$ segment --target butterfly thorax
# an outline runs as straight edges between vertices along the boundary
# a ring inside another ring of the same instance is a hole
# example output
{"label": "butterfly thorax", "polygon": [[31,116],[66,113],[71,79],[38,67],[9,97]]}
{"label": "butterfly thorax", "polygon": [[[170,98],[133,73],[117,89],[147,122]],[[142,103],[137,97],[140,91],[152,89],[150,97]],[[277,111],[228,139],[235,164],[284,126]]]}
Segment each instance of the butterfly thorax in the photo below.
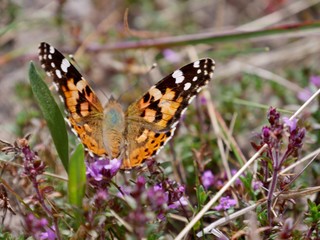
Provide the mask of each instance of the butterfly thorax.
{"label": "butterfly thorax", "polygon": [[112,158],[116,158],[120,156],[124,148],[124,142],[125,120],[125,115],[121,106],[116,100],[110,99],[104,108],[103,134],[103,138],[104,146],[107,152],[108,156],[111,156]]}

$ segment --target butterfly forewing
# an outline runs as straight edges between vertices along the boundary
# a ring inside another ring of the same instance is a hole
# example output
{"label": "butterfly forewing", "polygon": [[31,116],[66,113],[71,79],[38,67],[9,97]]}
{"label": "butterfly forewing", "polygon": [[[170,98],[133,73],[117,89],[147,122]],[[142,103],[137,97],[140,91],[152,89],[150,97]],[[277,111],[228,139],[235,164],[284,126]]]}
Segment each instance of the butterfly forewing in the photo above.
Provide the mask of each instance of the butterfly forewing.
{"label": "butterfly forewing", "polygon": [[127,133],[129,156],[124,163],[124,168],[129,168],[140,165],[145,159],[155,155],[172,136],[176,125],[185,109],[191,102],[194,97],[198,94],[202,87],[206,85],[212,77],[215,65],[213,59],[203,59],[187,65],[169,75],[152,87],[137,101],[128,107],[127,116],[128,122]]}
{"label": "butterfly forewing", "polygon": [[53,76],[54,84],[60,95],[61,99],[64,103],[67,111],[69,115],[67,120],[84,145],[92,152],[98,155],[106,154],[103,145],[102,131],[103,111],[101,103],[94,92],[90,87],[87,82],[73,65],[57,50],[48,44],[43,42],[39,47],[39,57],[42,67],[49,76]]}

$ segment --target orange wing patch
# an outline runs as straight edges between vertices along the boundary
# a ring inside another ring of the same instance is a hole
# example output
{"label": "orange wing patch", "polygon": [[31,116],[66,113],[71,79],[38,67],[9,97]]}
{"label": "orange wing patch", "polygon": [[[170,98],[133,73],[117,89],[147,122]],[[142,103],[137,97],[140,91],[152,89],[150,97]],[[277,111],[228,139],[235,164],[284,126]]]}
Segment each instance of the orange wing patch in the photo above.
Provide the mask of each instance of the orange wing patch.
{"label": "orange wing patch", "polygon": [[105,155],[107,154],[104,147],[103,148],[103,143],[102,134],[97,136],[97,132],[99,132],[99,129],[92,128],[87,124],[79,125],[75,122],[73,118],[70,117],[67,119],[73,132],[77,135],[85,147],[93,153],[99,156]]}
{"label": "orange wing patch", "polygon": [[131,169],[139,166],[147,159],[157,154],[162,148],[170,139],[173,135],[174,129],[170,131],[165,133],[156,133],[152,131],[148,130],[144,130],[142,135],[137,139],[142,138],[146,141],[145,142],[142,146],[138,147],[137,145],[133,145],[135,146],[131,151],[130,148],[130,144],[129,147],[129,156],[124,159],[122,165],[121,169]]}

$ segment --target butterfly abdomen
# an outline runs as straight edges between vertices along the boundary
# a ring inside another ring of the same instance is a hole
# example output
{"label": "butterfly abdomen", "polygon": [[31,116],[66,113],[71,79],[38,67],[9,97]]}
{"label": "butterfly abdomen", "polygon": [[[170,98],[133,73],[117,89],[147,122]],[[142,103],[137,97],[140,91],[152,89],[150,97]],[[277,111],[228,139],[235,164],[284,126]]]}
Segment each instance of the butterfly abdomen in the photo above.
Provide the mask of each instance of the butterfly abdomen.
{"label": "butterfly abdomen", "polygon": [[122,146],[124,146],[124,141],[125,121],[125,117],[124,113],[120,104],[114,100],[110,100],[104,109],[103,126],[103,134],[104,138],[103,138],[105,149],[107,150],[107,154],[113,158],[117,158],[121,153],[123,151]]}

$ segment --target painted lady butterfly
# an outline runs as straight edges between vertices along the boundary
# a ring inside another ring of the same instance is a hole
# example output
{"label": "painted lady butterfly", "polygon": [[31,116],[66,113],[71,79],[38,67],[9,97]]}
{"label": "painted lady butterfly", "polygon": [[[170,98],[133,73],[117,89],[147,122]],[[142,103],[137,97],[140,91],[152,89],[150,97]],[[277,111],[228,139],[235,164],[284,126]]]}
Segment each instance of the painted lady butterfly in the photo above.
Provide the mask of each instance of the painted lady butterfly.
{"label": "painted lady butterfly", "polygon": [[122,165],[122,169],[130,169],[139,165],[145,160],[157,154],[161,148],[165,145],[172,136],[181,116],[193,99],[210,80],[213,74],[215,63],[212,59],[202,59],[189,64],[175,71],[150,88],[142,97],[128,107],[125,113],[120,105],[115,99],[110,99],[104,108],[96,95],[87,82],[73,65],[58,51],[53,47],[46,43],[41,43],[39,47],[39,57],[41,65],[49,76],[53,76],[54,84],[61,98],[64,103],[68,113],[67,119],[71,127],[89,152],[99,156],[107,156],[111,158],[123,159]]}

